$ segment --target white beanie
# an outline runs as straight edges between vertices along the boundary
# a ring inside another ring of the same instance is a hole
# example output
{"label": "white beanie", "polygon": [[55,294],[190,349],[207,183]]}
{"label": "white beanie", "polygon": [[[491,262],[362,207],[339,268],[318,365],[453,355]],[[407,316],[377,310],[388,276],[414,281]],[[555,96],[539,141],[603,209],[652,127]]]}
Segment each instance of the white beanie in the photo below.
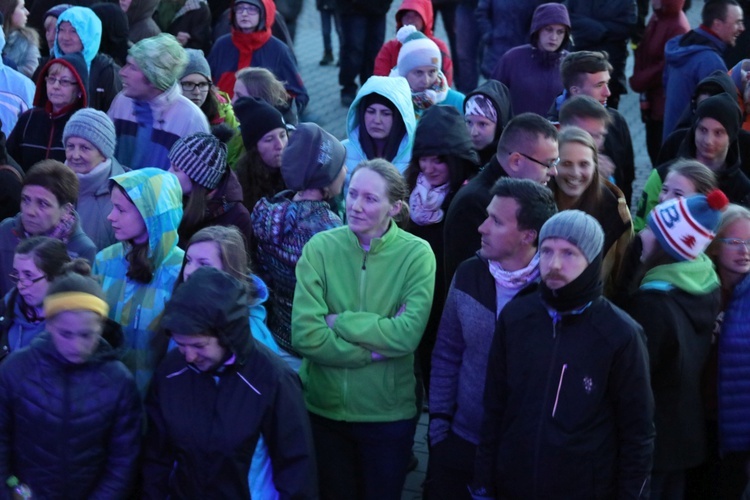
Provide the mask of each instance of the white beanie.
{"label": "white beanie", "polygon": [[442,66],[442,63],[440,50],[436,44],[413,26],[407,25],[399,29],[397,33],[397,38],[402,44],[398,55],[397,66],[399,76],[405,76],[412,70],[417,67],[424,66],[432,66],[439,70]]}

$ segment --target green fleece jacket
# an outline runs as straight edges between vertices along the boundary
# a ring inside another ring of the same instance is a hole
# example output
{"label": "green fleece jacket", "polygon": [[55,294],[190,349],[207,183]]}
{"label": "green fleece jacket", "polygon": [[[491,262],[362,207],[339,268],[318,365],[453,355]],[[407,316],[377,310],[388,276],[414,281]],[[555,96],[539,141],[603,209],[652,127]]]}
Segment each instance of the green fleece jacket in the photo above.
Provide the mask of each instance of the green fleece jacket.
{"label": "green fleece jacket", "polygon": [[[292,345],[304,358],[300,373],[304,386],[306,403],[309,411],[329,419],[365,422],[386,422],[412,418],[416,414],[414,365],[413,354],[419,343],[427,322],[433,298],[436,263],[434,255],[428,243],[400,229],[393,222],[383,237],[372,241],[369,251],[363,249],[352,231],[346,226],[316,234],[305,246],[296,268],[297,281],[292,317]],[[330,314],[338,314],[332,329],[328,327],[325,317]],[[384,360],[372,361],[372,352],[385,356]]]}

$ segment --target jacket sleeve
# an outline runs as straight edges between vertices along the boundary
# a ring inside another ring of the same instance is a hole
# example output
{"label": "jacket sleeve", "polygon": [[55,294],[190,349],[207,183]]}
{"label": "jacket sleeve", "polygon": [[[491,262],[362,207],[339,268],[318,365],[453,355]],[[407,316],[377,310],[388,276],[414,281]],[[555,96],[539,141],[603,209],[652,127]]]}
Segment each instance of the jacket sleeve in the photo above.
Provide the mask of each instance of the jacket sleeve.
{"label": "jacket sleeve", "polygon": [[429,407],[430,411],[429,434],[430,445],[434,446],[447,437],[451,427],[451,421],[455,411],[458,389],[458,376],[465,347],[463,332],[456,308],[455,279],[448,293],[432,353],[432,360],[430,376]]}
{"label": "jacket sleeve", "polygon": [[12,475],[11,466],[11,442],[13,413],[10,387],[12,387],[9,378],[9,372],[7,364],[0,365],[0,479],[3,483],[0,489],[0,500],[11,499],[10,491],[4,484],[8,477]]}
{"label": "jacket sleeve", "polygon": [[501,318],[497,325],[490,349],[488,359],[486,381],[483,400],[484,408],[479,445],[477,451],[472,489],[476,491],[484,490],[488,496],[493,497],[496,483],[495,476],[497,454],[508,397],[506,364],[505,325]]}
{"label": "jacket sleeve", "polygon": [[17,162],[26,173],[31,165],[25,165],[22,152],[21,145],[23,138],[24,131],[29,121],[31,110],[19,115],[19,119],[7,139],[6,146],[7,154]]}
{"label": "jacket sleeve", "polygon": [[405,308],[402,314],[391,318],[382,316],[377,313],[346,311],[339,314],[334,325],[334,332],[344,339],[387,357],[398,357],[410,354],[416,350],[426,327],[432,305],[435,281],[436,265],[434,254],[428,246],[424,245],[421,252],[416,247],[409,252],[413,259],[408,267],[404,281],[404,288],[401,292],[398,307],[405,303]]}
{"label": "jacket sleeve", "polygon": [[[635,0],[608,0],[606,9],[602,10],[592,5],[590,1],[582,2],[578,0],[566,0],[565,3],[569,11],[573,37],[576,44],[583,47],[590,47],[598,43],[608,41],[627,40],[636,21],[637,9]],[[602,14],[601,17],[594,17],[594,8],[597,14]]]}
{"label": "jacket sleeve", "polygon": [[107,449],[107,462],[101,477],[89,498],[103,500],[123,497],[131,489],[136,469],[137,460],[139,455],[142,425],[141,401],[134,380],[128,372],[118,399],[118,407],[115,414],[116,419],[113,424]]}
{"label": "jacket sleeve", "polygon": [[651,172],[642,191],[641,196],[637,204],[633,223],[634,229],[636,233],[641,231],[646,225],[646,217],[650,212],[658,203],[658,197],[662,187],[662,181],[656,167]]}
{"label": "jacket sleeve", "polygon": [[[102,69],[99,75],[99,79],[92,88],[97,94],[97,96],[89,96],[90,106],[106,112],[110,109],[112,102],[117,94],[122,90],[122,83],[119,74],[119,66],[111,60],[111,63]],[[97,89],[102,89],[102,92],[97,92]]]}
{"label": "jacket sleeve", "polygon": [[391,71],[397,64],[397,58],[401,43],[394,39],[385,42],[378,53],[374,63],[373,75],[378,76],[389,76]]}
{"label": "jacket sleeve", "polygon": [[643,341],[643,331],[636,325],[634,335],[620,350],[613,362],[608,393],[612,395],[619,440],[618,453],[618,499],[649,499],[649,480],[651,473],[655,431],[653,420],[654,416],[654,402],[650,382],[648,362],[649,357]]}
{"label": "jacket sleeve", "polygon": [[311,361],[324,365],[354,368],[365,366],[371,362],[372,351],[343,339],[327,326],[325,316],[331,313],[325,299],[325,291],[327,284],[323,278],[323,260],[319,251],[308,243],[304,247],[296,268],[297,283],[295,289],[292,313],[292,344],[295,350]]}
{"label": "jacket sleeve", "polygon": [[279,42],[279,54],[276,61],[274,73],[280,81],[285,82],[284,86],[290,95],[297,103],[299,113],[301,116],[309,101],[309,95],[298,69],[294,61],[291,51],[283,42]]}
{"label": "jacket sleeve", "polygon": [[279,493],[280,499],[317,499],[317,478],[314,447],[309,419],[304,401],[300,382],[296,374],[290,370],[282,375],[271,409],[262,422],[263,437],[267,445],[273,471],[274,484]]}
{"label": "jacket sleeve", "polygon": [[479,0],[475,11],[475,15],[480,35],[485,42],[491,39],[493,23],[492,14],[492,0]]}
{"label": "jacket sleeve", "polygon": [[175,461],[176,455],[169,441],[167,430],[167,425],[163,418],[159,404],[158,381],[158,373],[153,379],[146,399],[145,406],[147,421],[147,432],[144,441],[144,449],[141,474],[142,485],[141,498],[162,500],[168,497],[168,482]]}
{"label": "jacket sleeve", "polygon": [[480,206],[481,202],[472,196],[461,196],[468,194],[460,190],[451,204],[445,217],[444,234],[444,260],[446,287],[450,284],[454,274],[460,263],[474,255],[481,248],[481,237],[477,230],[486,216],[486,206]]}

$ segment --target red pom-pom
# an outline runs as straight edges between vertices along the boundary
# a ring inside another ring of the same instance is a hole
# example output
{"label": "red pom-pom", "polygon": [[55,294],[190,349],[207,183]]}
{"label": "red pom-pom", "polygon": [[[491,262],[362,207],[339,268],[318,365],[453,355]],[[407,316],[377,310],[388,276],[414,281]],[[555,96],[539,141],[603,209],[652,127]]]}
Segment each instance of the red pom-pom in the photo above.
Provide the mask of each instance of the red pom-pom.
{"label": "red pom-pom", "polygon": [[715,210],[722,211],[729,203],[729,201],[725,194],[720,189],[715,189],[708,193],[706,197],[709,207]]}

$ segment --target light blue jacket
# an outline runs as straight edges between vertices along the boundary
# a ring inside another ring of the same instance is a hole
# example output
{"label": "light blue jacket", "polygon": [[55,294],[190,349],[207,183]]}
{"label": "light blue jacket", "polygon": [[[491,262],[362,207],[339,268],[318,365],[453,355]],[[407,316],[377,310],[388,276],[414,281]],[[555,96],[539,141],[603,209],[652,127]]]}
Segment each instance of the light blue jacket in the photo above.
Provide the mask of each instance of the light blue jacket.
{"label": "light blue jacket", "polygon": [[[29,109],[33,104],[34,96],[36,88],[33,82],[28,78],[19,72],[9,67],[5,66],[0,57],[0,119],[2,122],[2,132],[8,137],[18,121],[18,116]],[[3,51],[6,41],[4,33],[0,29],[0,54]]]}

